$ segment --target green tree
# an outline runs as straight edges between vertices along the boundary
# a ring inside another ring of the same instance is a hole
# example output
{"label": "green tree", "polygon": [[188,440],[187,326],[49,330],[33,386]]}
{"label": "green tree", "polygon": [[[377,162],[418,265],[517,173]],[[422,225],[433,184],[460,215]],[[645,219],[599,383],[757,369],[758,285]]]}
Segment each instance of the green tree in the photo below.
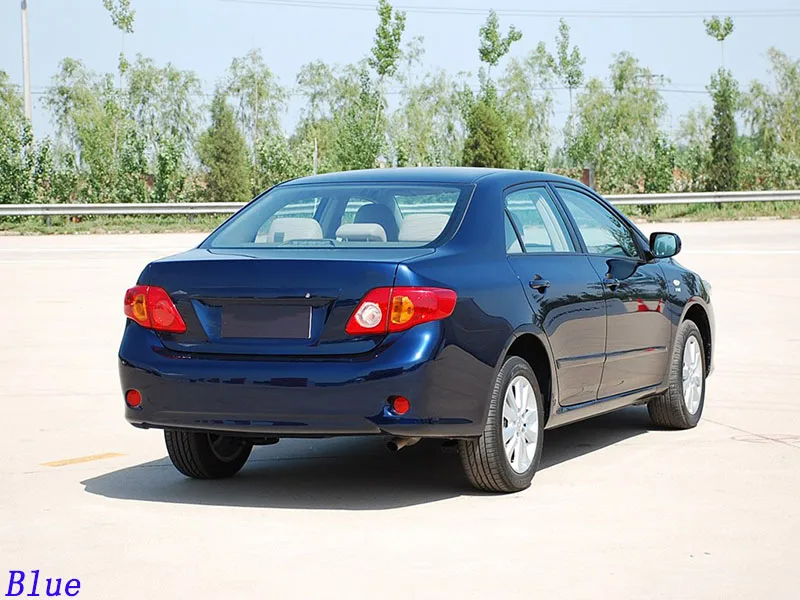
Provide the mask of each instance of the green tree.
{"label": "green tree", "polygon": [[260,140],[257,152],[258,164],[261,180],[267,188],[287,180],[310,174],[312,169],[311,160],[313,149],[300,142],[292,142],[282,135],[274,134]]}
{"label": "green tree", "polygon": [[184,149],[181,143],[173,138],[165,137],[160,144],[155,159],[155,172],[153,192],[152,196],[154,202],[177,202],[185,199],[184,188],[186,181],[186,175],[183,168],[183,161]]}
{"label": "green tree", "polygon": [[[118,88],[121,90],[123,76],[130,66],[125,56],[125,35],[133,33],[133,28],[135,16],[135,12],[131,7],[130,0],[103,0],[103,4],[105,8],[109,13],[113,24],[121,33],[121,49],[118,62],[119,82]],[[115,159],[117,155],[117,148],[120,131],[119,123],[115,123],[114,130],[113,154]]]}
{"label": "green tree", "polygon": [[708,191],[729,191],[738,189],[738,170],[739,164],[737,142],[737,128],[735,118],[735,114],[738,98],[738,86],[730,71],[720,68],[712,78],[708,88],[713,100],[712,133],[710,148],[711,161],[708,170],[708,178],[707,187]]}
{"label": "green tree", "polygon": [[[644,178],[644,193],[666,193],[671,191],[674,181],[674,171],[676,164],[676,149],[672,142],[663,135],[657,134],[651,141],[650,149],[643,157],[642,171]],[[643,205],[644,212],[648,215],[651,211],[652,205]]]}
{"label": "green tree", "polygon": [[368,61],[369,66],[374,69],[381,81],[385,78],[395,76],[402,54],[401,43],[406,21],[406,16],[404,12],[394,11],[392,7],[387,0],[379,0],[378,5],[379,24],[376,30],[373,46]]}
{"label": "green tree", "polygon": [[[332,67],[321,61],[310,63],[302,67],[297,78],[297,90],[306,101],[293,135],[289,139],[290,149],[301,165],[308,165],[308,175],[314,170],[315,145],[317,150],[317,171],[322,172],[353,168],[372,168],[384,142],[385,128],[375,126],[376,107],[379,100],[367,61],[359,64],[342,67]],[[345,148],[344,138],[369,140],[364,149]],[[379,125],[385,124],[385,117],[379,116]],[[301,174],[306,174],[305,169],[300,167]],[[374,155],[370,158],[364,152]]]}
{"label": "green tree", "polygon": [[37,180],[42,178],[37,176],[36,170],[39,162],[37,149],[33,143],[31,128],[24,115],[22,96],[12,84],[6,72],[0,70],[0,203],[26,203],[35,202],[37,195]]}
{"label": "green tree", "polygon": [[[60,68],[44,98],[44,105],[49,108],[56,128],[57,141],[55,149],[57,167],[62,164],[73,164],[78,169],[79,191],[83,200],[93,202],[112,202],[121,199],[117,179],[119,168],[119,158],[116,151],[117,139],[125,139],[128,130],[132,125],[119,101],[120,97],[110,74],[101,76],[86,69],[82,62],[68,58],[62,61]],[[63,156],[70,157],[69,162],[61,163]]]}
{"label": "green tree", "polygon": [[576,45],[570,48],[570,28],[564,19],[559,19],[559,31],[555,39],[556,55],[554,56],[548,54],[543,43],[540,43],[538,53],[547,58],[550,67],[557,80],[568,89],[570,106],[570,117],[573,111],[573,99],[574,91],[582,85],[585,79],[584,68],[586,60]]}
{"label": "green tree", "polygon": [[479,56],[481,61],[487,65],[487,80],[491,75],[491,68],[497,66],[501,58],[507,54],[510,50],[511,45],[522,38],[522,32],[518,30],[512,25],[509,27],[508,32],[504,36],[500,31],[499,20],[495,10],[490,10],[489,14],[485,23],[479,30]]}
{"label": "green tree", "polygon": [[[555,38],[556,56],[549,54],[544,43],[540,41],[536,52],[541,62],[546,63],[557,80],[568,89],[569,97],[569,113],[567,123],[566,135],[568,139],[574,138],[574,93],[583,83],[585,78],[584,69],[585,59],[576,45],[570,48],[570,28],[564,19],[559,19],[559,32]],[[567,159],[571,154],[567,153]]]}
{"label": "green tree", "polygon": [[482,166],[502,168],[511,168],[512,161],[508,137],[508,127],[498,109],[498,102],[496,86],[491,78],[491,69],[497,66],[502,57],[508,54],[513,43],[521,39],[522,33],[512,25],[504,36],[500,30],[499,20],[495,11],[491,9],[486,21],[479,30],[479,58],[486,66],[482,66],[479,72],[481,88],[477,99],[470,98],[465,94],[462,98],[467,116],[467,135],[464,146],[462,161],[466,166]]}
{"label": "green tree", "polygon": [[146,182],[146,177],[148,170],[148,163],[145,153],[145,139],[138,133],[137,129],[132,127],[127,132],[121,147],[119,165],[119,177],[117,183],[119,198],[126,202],[145,202],[149,200],[149,195]]}
{"label": "green tree", "polygon": [[458,84],[443,71],[439,70],[425,75],[419,82],[406,81],[401,91],[401,105],[392,117],[390,138],[395,160],[399,166],[455,166],[461,164],[466,126],[457,93]]}
{"label": "green tree", "polygon": [[499,109],[507,126],[513,168],[543,170],[549,163],[552,129],[550,121],[553,115],[553,98],[550,88],[552,84],[552,74],[549,68],[549,61],[541,44],[536,50],[532,51],[523,59],[514,58],[510,60],[500,84],[503,91],[499,101]]}
{"label": "green tree", "polygon": [[333,168],[337,170],[348,170],[374,168],[384,143],[385,128],[380,124],[375,126],[373,119],[375,108],[379,102],[380,94],[374,87],[369,73],[363,68],[359,75],[359,92],[355,98],[347,98],[342,109],[338,110],[334,118],[335,132],[331,154]]}
{"label": "green tree", "polygon": [[168,63],[163,67],[157,66],[153,60],[139,55],[126,74],[125,105],[140,137],[144,140],[146,157],[156,169],[157,156],[179,150],[181,154],[181,168],[186,167],[191,156],[191,151],[197,138],[201,116],[197,101],[202,92],[200,78],[192,71],[183,71]]}
{"label": "green tree", "polygon": [[711,160],[710,150],[712,133],[711,115],[707,107],[703,106],[690,110],[681,120],[677,133],[676,164],[678,171],[678,178],[675,183],[678,191],[704,191],[707,187],[707,170]]}
{"label": "green tree", "polygon": [[309,150],[311,154],[309,173],[325,170],[328,154],[328,149],[332,147],[334,135],[333,113],[336,102],[337,75],[331,67],[322,61],[318,60],[302,66],[297,76],[297,90],[306,102],[300,113],[300,117],[290,143],[295,146]]}
{"label": "green tree", "polygon": [[567,156],[574,165],[594,164],[597,187],[607,193],[641,192],[647,187],[644,166],[653,163],[654,149],[658,147],[658,141],[666,138],[661,129],[661,122],[666,112],[666,103],[657,88],[664,80],[654,74],[627,52],[614,56],[607,84],[596,78],[590,80],[576,99],[574,126],[568,124],[565,132]]}
{"label": "green tree", "polygon": [[135,10],[132,10],[130,0],[103,0],[103,5],[109,13],[114,27],[118,28],[124,34],[133,32],[133,26],[135,15]]}
{"label": "green tree", "polygon": [[335,84],[334,80],[336,76],[332,68],[321,60],[317,60],[302,66],[296,79],[298,93],[305,98],[305,106],[301,109],[300,122],[312,125],[322,119],[331,117]]}
{"label": "green tree", "polygon": [[721,59],[721,67],[724,68],[724,40],[734,31],[734,25],[733,20],[729,17],[721,18],[715,15],[708,19],[704,19],[705,30],[707,34],[715,39],[720,43]]}
{"label": "green tree", "polygon": [[[152,60],[138,56],[125,73],[123,89],[115,89],[112,75],[99,75],[88,70],[80,61],[65,58],[45,97],[44,104],[50,109],[57,135],[53,154],[54,172],[65,176],[58,179],[64,186],[77,185],[69,195],[79,194],[84,200],[141,202],[145,200],[184,197],[176,191],[183,188],[183,180],[190,168],[200,117],[196,102],[201,90],[199,80],[193,72],[180,70],[169,64],[164,67],[157,67]],[[153,194],[146,186],[151,177],[154,182]],[[74,177],[65,177],[69,168],[75,168]]]}
{"label": "green tree", "polygon": [[772,89],[760,81],[754,81],[742,101],[744,111],[745,121],[757,143],[757,148],[762,151],[769,157],[774,154],[800,156],[800,60],[795,60],[774,48],[770,48],[768,52],[774,84]]}
{"label": "green tree", "polygon": [[260,49],[253,49],[244,57],[234,58],[227,72],[223,89],[234,101],[236,108],[236,115],[239,125],[251,147],[254,149],[260,137],[280,131],[280,119],[286,107],[287,93],[265,62]]}
{"label": "green tree", "polygon": [[133,33],[134,29],[135,11],[131,7],[130,0],[103,0],[103,4],[105,8],[109,13],[113,24],[121,33],[121,50],[119,58],[120,88],[121,86],[121,78],[129,66],[124,54],[125,42],[125,35]]}
{"label": "green tree", "polygon": [[198,147],[200,160],[206,171],[207,195],[212,201],[241,202],[248,200],[250,196],[248,151],[245,139],[237,127],[233,109],[229,106],[224,93],[218,90],[215,94],[211,107],[211,126],[200,138]]}
{"label": "green tree", "polygon": [[509,149],[506,125],[502,117],[492,103],[485,98],[481,98],[474,104],[468,120],[468,133],[464,147],[463,162],[464,166],[503,168],[511,168],[511,154]]}
{"label": "green tree", "polygon": [[[375,90],[374,96],[375,102],[373,126],[373,132],[377,134],[380,130],[382,139],[381,146],[385,140],[385,122],[384,111],[387,104],[384,91],[385,79],[393,77],[396,73],[403,54],[401,44],[406,22],[406,14],[399,11],[394,11],[387,0],[379,0],[377,9],[379,20],[370,54],[366,63],[373,69],[377,76],[377,83],[373,86]],[[376,157],[382,148],[378,147]]]}
{"label": "green tree", "polygon": [[260,140],[266,137],[282,135],[280,121],[286,107],[287,93],[265,62],[261,50],[253,49],[244,57],[234,59],[227,73],[224,86],[225,92],[234,99],[237,119],[250,149],[251,179],[251,192],[256,195],[266,187],[266,182],[260,180],[258,164],[258,149]]}

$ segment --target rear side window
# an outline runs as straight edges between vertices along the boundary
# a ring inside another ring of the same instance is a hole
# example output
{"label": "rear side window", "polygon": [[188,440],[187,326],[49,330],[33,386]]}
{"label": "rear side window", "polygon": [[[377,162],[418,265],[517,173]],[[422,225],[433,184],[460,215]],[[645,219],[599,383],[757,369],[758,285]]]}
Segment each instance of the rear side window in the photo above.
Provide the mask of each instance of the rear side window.
{"label": "rear side window", "polygon": [[204,242],[203,247],[222,248],[286,247],[330,247],[337,248],[360,247],[418,247],[442,243],[445,235],[454,233],[455,223],[463,214],[473,186],[422,184],[353,184],[312,185],[300,184],[277,187],[260,197],[224,224]]}
{"label": "rear side window", "polygon": [[523,253],[522,247],[508,212],[505,215],[505,229],[506,251],[509,254],[516,254]]}
{"label": "rear side window", "polygon": [[516,191],[506,195],[506,206],[514,226],[521,236],[525,253],[574,252],[573,244],[562,219],[546,188],[536,187]]}

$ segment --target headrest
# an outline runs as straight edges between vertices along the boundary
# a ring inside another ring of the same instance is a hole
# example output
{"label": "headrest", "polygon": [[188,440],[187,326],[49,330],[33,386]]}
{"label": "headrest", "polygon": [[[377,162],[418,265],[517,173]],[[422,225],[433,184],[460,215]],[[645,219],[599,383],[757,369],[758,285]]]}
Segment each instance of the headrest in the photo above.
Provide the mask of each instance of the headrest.
{"label": "headrest", "polygon": [[441,233],[450,219],[449,215],[433,213],[419,213],[406,216],[400,228],[398,239],[402,241],[430,242],[437,238]]}
{"label": "headrest", "polygon": [[386,233],[384,229],[381,225],[374,223],[354,223],[342,225],[336,230],[336,238],[345,241],[383,242],[387,241]]}
{"label": "headrest", "polygon": [[255,243],[281,243],[299,239],[323,239],[323,234],[320,224],[312,218],[288,217],[286,218],[276,218],[271,222],[266,234],[259,233],[256,238]]}
{"label": "headrest", "polygon": [[398,229],[397,220],[391,208],[384,204],[372,203],[368,203],[359,208],[354,218],[354,223],[376,223],[382,226],[386,234],[389,241],[397,241]]}

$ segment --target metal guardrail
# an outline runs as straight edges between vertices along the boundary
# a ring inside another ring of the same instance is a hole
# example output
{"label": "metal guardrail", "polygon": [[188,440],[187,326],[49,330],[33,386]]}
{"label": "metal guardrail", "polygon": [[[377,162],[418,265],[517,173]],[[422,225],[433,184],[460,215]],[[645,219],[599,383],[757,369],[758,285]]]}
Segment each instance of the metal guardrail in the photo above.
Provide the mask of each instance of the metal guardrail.
{"label": "metal guardrail", "polygon": [[764,191],[711,192],[653,194],[608,195],[603,196],[614,205],[642,205],[675,204],[730,203],[749,202],[796,201],[800,201],[800,190],[783,191],[779,190]]}
{"label": "metal guardrail", "polygon": [[148,214],[153,215],[176,214],[225,214],[237,212],[245,204],[232,202],[230,203],[125,203],[103,204],[84,203],[66,204],[0,204],[0,216],[45,216],[64,215],[68,216],[91,215],[139,215]]}
{"label": "metal guardrail", "polygon": [[[94,215],[140,215],[147,214],[156,215],[179,214],[187,215],[210,214],[230,214],[239,210],[245,203],[226,202],[228,203],[172,203],[62,204],[0,204],[0,216],[52,216],[56,215],[69,216]],[[708,203],[762,202],[779,201],[800,201],[800,190],[787,191],[719,192],[654,194],[608,195],[604,197],[615,205],[701,204]],[[440,209],[447,203],[426,203],[412,206],[420,212],[429,212],[438,208]]]}

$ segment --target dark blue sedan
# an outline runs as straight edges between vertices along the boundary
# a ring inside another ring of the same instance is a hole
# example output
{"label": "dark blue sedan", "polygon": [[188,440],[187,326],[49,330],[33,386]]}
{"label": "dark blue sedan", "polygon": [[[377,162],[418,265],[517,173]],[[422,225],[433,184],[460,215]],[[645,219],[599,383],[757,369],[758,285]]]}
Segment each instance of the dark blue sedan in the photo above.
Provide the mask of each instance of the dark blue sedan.
{"label": "dark blue sedan", "polygon": [[706,376],[711,372],[714,326],[708,283],[673,260],[682,244],[673,233],[654,233],[647,239],[630,221],[590,189],[570,179],[542,173],[467,168],[461,169],[382,169],[308,177],[278,185],[247,205],[193,250],[149,264],[125,297],[126,325],[118,358],[127,420],[136,427],[164,429],[169,457],[180,472],[192,478],[226,478],[241,470],[254,445],[272,444],[284,437],[387,435],[393,451],[430,437],[457,444],[468,479],[482,490],[510,492],[528,487],[541,459],[543,431],[633,404],[645,404],[658,427],[694,428],[703,412]]}

